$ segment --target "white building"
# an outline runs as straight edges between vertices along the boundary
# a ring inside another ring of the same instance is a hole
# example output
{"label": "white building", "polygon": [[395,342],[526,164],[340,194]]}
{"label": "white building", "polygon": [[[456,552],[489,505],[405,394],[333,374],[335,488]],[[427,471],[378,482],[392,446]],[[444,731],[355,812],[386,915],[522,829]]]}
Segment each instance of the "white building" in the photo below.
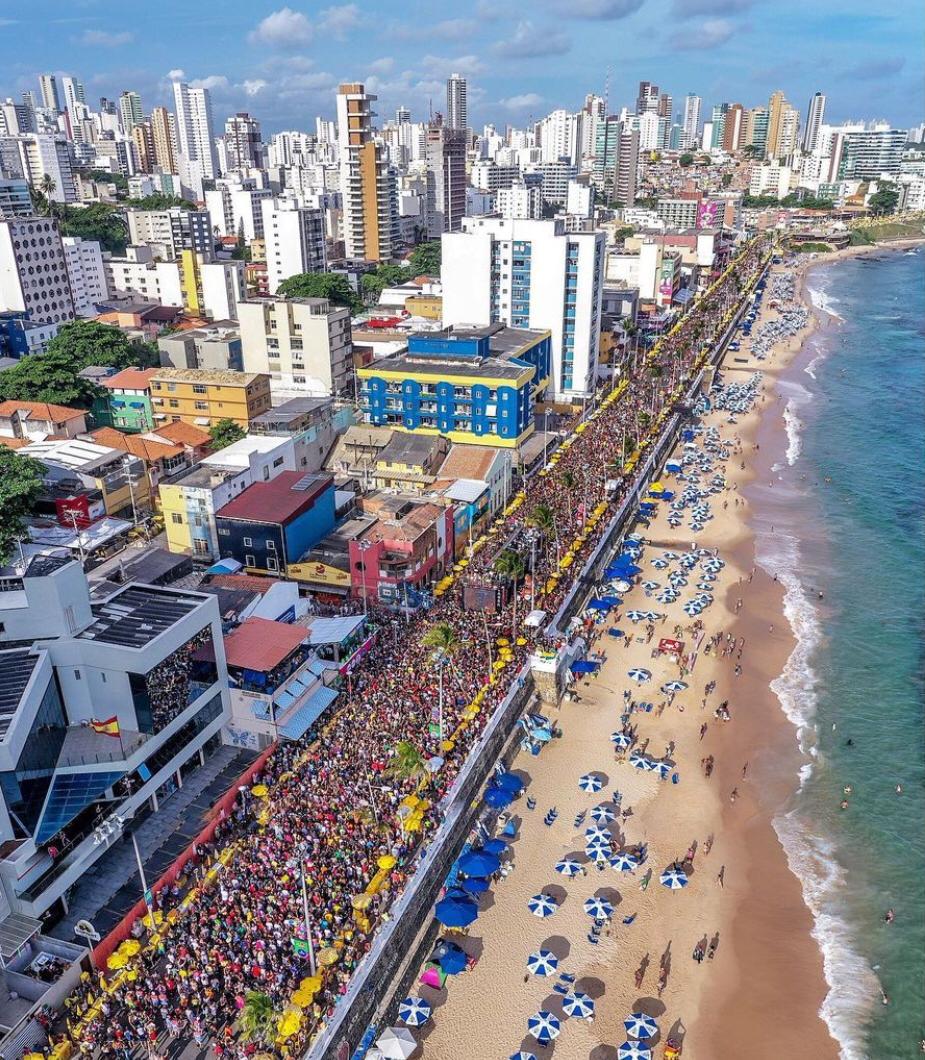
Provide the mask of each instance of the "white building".
{"label": "white building", "polygon": [[126,247],[125,257],[104,256],[103,263],[108,290],[112,294],[118,291],[130,292],[142,298],[162,305],[180,307],[184,305],[181,271],[178,262],[156,260],[152,248],[146,245]]}
{"label": "white building", "polygon": [[685,103],[682,128],[681,147],[685,150],[690,150],[696,148],[698,144],[699,131],[702,103],[702,98],[694,94],[688,94],[685,98]]}
{"label": "white building", "polygon": [[[124,828],[136,816],[158,811],[161,800],[182,786],[220,744],[220,730],[229,718],[228,682],[219,610],[214,596],[132,583],[93,603],[81,564],[67,557],[35,555],[20,576],[8,576],[0,605],[0,695],[4,705],[0,765],[4,778],[0,800],[0,885],[13,912],[34,918],[66,912],[66,894],[110,847],[120,842]],[[93,731],[91,722],[116,718],[119,738]]]}
{"label": "white building", "polygon": [[237,307],[237,318],[240,323],[244,371],[268,374],[273,379],[305,389],[317,395],[332,395],[348,389],[352,364],[352,343],[349,309],[332,305],[324,298],[258,298],[242,300]]}
{"label": "white building", "polygon": [[77,191],[73,168],[72,146],[63,136],[39,133],[6,138],[6,143],[18,159],[18,170],[34,188],[41,188],[44,178],[48,177],[55,183],[49,197],[55,202],[72,203],[77,201]]}
{"label": "white building", "polygon": [[496,201],[496,208],[501,217],[508,219],[542,219],[543,199],[541,187],[536,185],[529,186],[521,182],[508,188],[499,189],[495,197]]}
{"label": "white building", "polygon": [[784,198],[790,193],[791,185],[792,171],[790,167],[782,164],[778,157],[752,167],[748,193],[752,196],[775,196],[780,200]]}
{"label": "white building", "polygon": [[543,162],[557,162],[563,160],[576,165],[578,161],[578,116],[563,109],[557,109],[538,122],[535,129],[538,143],[541,149],[541,158]]}
{"label": "white building", "polygon": [[816,92],[811,99],[807,109],[807,116],[802,141],[802,149],[805,154],[810,154],[815,150],[820,128],[824,121],[826,102],[826,96],[820,92]]}
{"label": "white building", "polygon": [[268,285],[270,293],[275,293],[282,281],[292,276],[308,272],[323,272],[327,265],[324,230],[324,216],[321,210],[304,207],[289,199],[264,199],[261,204],[267,265]]}
{"label": "white building", "polygon": [[178,146],[180,151],[190,163],[198,164],[202,177],[213,180],[218,174],[210,94],[206,88],[192,88],[186,83],[174,80],[173,87],[175,104]]}
{"label": "white building", "polygon": [[221,179],[215,182],[216,187],[205,191],[205,202],[213,227],[224,237],[242,237],[248,243],[256,238],[263,238],[264,232],[262,206],[265,201],[273,199],[273,191],[268,188],[256,188],[253,180],[238,179]]}
{"label": "white building", "polygon": [[498,322],[514,327],[552,331],[553,391],[556,398],[568,400],[585,397],[593,387],[597,369],[604,262],[604,237],[602,233],[567,233],[562,221],[513,220],[480,217],[464,219],[462,232],[442,236],[443,325],[486,325]]}
{"label": "white building", "polygon": [[69,281],[65,253],[55,220],[47,218],[21,217],[0,220],[0,310],[26,311],[34,322],[64,323],[75,318],[75,309]]}
{"label": "white building", "polygon": [[588,183],[572,180],[568,182],[565,207],[566,214],[577,217],[588,218],[593,217],[594,203],[594,187]]}
{"label": "white building", "polygon": [[246,287],[244,275],[244,262],[239,260],[203,262],[198,266],[201,285],[202,304],[207,316],[216,321],[232,320],[237,319],[237,304],[246,297]]}
{"label": "white building", "polygon": [[446,83],[447,103],[446,124],[450,129],[468,130],[467,80],[457,73],[453,73]]}
{"label": "white building", "polygon": [[213,237],[209,210],[193,210],[180,207],[172,207],[165,210],[150,210],[128,209],[126,215],[131,244],[143,244],[162,249],[157,252],[169,258],[178,257],[183,250],[192,250],[209,260],[213,254]]}
{"label": "white building", "polygon": [[62,238],[66,267],[76,312],[80,316],[95,316],[97,312],[96,307],[108,298],[108,289],[100,242],[67,236]]}

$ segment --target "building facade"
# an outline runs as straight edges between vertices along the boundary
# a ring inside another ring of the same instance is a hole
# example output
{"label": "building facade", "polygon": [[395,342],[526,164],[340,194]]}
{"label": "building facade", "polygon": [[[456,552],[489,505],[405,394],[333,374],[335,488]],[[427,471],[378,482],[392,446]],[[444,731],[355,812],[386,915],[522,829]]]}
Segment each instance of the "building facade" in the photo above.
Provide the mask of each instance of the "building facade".
{"label": "building facade", "polygon": [[155,421],[159,424],[174,420],[185,421],[201,427],[208,428],[227,418],[246,430],[253,418],[268,410],[271,406],[269,376],[257,373],[183,368],[161,368],[150,379],[151,397]]}
{"label": "building facade", "polygon": [[23,311],[35,322],[64,323],[75,318],[76,313],[69,280],[65,253],[56,220],[49,218],[23,217],[0,220],[0,310]]}

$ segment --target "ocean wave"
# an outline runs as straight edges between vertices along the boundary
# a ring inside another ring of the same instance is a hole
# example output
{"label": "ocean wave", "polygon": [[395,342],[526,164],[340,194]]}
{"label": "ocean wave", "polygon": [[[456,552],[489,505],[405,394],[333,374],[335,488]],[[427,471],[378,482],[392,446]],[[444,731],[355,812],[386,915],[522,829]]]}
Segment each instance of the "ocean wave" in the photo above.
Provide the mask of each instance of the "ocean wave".
{"label": "ocean wave", "polygon": [[781,381],[780,389],[788,398],[783,411],[783,417],[788,443],[785,456],[788,465],[793,466],[802,451],[801,431],[803,423],[798,414],[798,409],[813,400],[813,396],[811,392],[799,384],[791,381]]}
{"label": "ocean wave", "polygon": [[804,369],[805,373],[815,380],[817,379],[815,369],[822,361],[826,359],[826,353],[820,352],[814,357]]}
{"label": "ocean wave", "polygon": [[840,304],[839,299],[830,294],[824,280],[814,275],[811,281],[807,282],[806,288],[813,306],[829,315],[840,322],[844,319],[833,306]]}
{"label": "ocean wave", "polygon": [[856,950],[853,932],[847,920],[838,910],[840,899],[847,885],[844,871],[836,859],[833,842],[813,833],[795,811],[776,817],[773,823],[791,870],[800,882],[805,903],[812,913],[814,922],[812,933],[822,953],[824,975],[829,988],[819,1013],[839,1047],[843,1060],[867,1060],[868,1054],[865,1042],[865,1030],[880,990],[879,981],[870,966]]}
{"label": "ocean wave", "polygon": [[[828,992],[819,1011],[846,1060],[865,1060],[864,1030],[879,990],[879,982],[867,962],[856,951],[850,925],[838,908],[846,884],[845,873],[837,861],[834,843],[811,830],[795,809],[774,819],[774,826],[785,852],[791,870],[800,882],[804,900],[814,919],[813,936],[821,950]],[[784,589],[783,609],[796,642],[780,676],[770,684],[787,718],[794,724],[800,749],[806,758],[799,769],[799,792],[809,783],[818,762],[816,715],[818,678],[811,661],[823,635],[819,614],[811,602],[797,573],[800,569],[800,552],[797,538],[778,531],[772,534],[760,531],[756,536],[756,560],[762,568],[775,576]]]}

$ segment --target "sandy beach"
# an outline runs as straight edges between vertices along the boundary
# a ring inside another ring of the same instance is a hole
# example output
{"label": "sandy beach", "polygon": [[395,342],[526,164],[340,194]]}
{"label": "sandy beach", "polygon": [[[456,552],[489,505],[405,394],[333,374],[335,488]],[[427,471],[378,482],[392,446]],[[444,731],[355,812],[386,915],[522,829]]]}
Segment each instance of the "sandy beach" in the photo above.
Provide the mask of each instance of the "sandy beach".
{"label": "sandy beach", "polygon": [[[714,517],[697,536],[697,547],[719,550],[726,563],[715,584],[715,604],[703,615],[707,637],[721,631],[746,640],[738,676],[735,657],[699,654],[686,690],[659,714],[660,684],[679,673],[665,658],[654,660],[642,630],[620,618],[619,626],[634,637],[627,649],[599,627],[595,648],[607,656],[600,673],[580,686],[581,703],[564,703],[556,718],[564,733],[537,758],[522,753],[513,765],[529,779],[528,792],[538,803],[531,813],[521,798],[513,808],[522,825],[512,849],[513,873],[493,887],[464,945],[479,961],[470,972],[450,980],[446,991],[420,990],[436,1006],[431,1023],[419,1033],[426,1057],[489,1059],[538,1046],[526,1033],[528,1017],[542,1007],[559,1011],[551,980],[527,976],[525,960],[532,951],[549,948],[597,1004],[594,1022],[571,1020],[542,1056],[611,1060],[626,1037],[621,1020],[640,1008],[657,1016],[662,1033],[684,1038],[685,1057],[737,1056],[747,1041],[750,1056],[837,1056],[837,1049],[818,1013],[826,990],[820,953],[810,934],[812,920],[770,821],[792,791],[800,762],[794,734],[768,684],[780,673],[793,646],[777,585],[755,567],[744,486],[773,462],[775,445],[787,444],[774,394],[774,377],[800,349],[809,327],[757,363],[744,349],[727,359],[726,381],[746,381],[757,368],[764,376],[758,401],[750,413],[727,426],[725,413],[710,413],[703,425],[719,427],[724,440],[742,447],[724,466],[728,488],[713,502]],[[641,892],[642,869],[629,876],[588,866],[588,874],[568,879],[553,871],[557,859],[584,850],[584,824],[575,828],[576,815],[609,798],[615,788],[631,811],[619,834],[628,843],[647,842],[654,880]],[[633,716],[643,747],[657,757],[673,742],[680,784],[664,783],[616,759],[610,741],[628,687],[635,695],[656,701],[656,711]],[[687,549],[691,532],[669,528],[665,504],[646,532],[643,578],[659,576],[646,565],[663,548]],[[678,893],[658,885],[658,872],[696,846],[691,883]],[[615,915],[596,946],[587,940],[591,922],[582,904],[594,894],[614,903]],[[670,615],[654,636],[671,636],[675,622],[691,623],[676,605],[657,605],[634,586],[623,609],[657,607]],[[561,908],[547,920],[530,915],[526,902],[542,889],[555,895]],[[577,778],[592,770],[606,778],[599,796],[580,791]],[[653,677],[640,693],[626,677],[632,666],[652,669]],[[699,964],[691,958],[696,944],[717,941],[715,956]],[[715,721],[712,710],[728,699],[733,721]],[[700,761],[710,754],[716,759],[712,777],[705,777]],[[669,972],[660,998],[657,983],[663,961]],[[480,1013],[478,1038],[468,1032],[475,1011]],[[546,827],[542,816],[555,805],[557,821]],[[704,709],[704,685],[717,682]],[[776,314],[765,305],[758,323]],[[645,969],[638,989],[634,977]]]}

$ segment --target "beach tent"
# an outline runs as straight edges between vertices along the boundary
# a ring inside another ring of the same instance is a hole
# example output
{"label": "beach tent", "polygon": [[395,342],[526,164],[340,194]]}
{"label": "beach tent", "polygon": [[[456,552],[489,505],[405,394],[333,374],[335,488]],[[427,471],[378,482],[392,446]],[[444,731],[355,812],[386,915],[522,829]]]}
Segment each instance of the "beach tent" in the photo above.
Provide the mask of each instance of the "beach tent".
{"label": "beach tent", "polygon": [[593,660],[577,660],[572,663],[570,668],[572,672],[577,674],[582,673],[595,673],[600,667],[600,662]]}
{"label": "beach tent", "polygon": [[515,796],[510,792],[500,787],[492,786],[485,791],[484,798],[485,803],[490,807],[498,809],[505,808],[513,801]]}
{"label": "beach tent", "polygon": [[483,850],[473,849],[458,859],[459,870],[469,876],[475,876],[486,877],[497,871],[500,867],[500,860],[498,856]]}

